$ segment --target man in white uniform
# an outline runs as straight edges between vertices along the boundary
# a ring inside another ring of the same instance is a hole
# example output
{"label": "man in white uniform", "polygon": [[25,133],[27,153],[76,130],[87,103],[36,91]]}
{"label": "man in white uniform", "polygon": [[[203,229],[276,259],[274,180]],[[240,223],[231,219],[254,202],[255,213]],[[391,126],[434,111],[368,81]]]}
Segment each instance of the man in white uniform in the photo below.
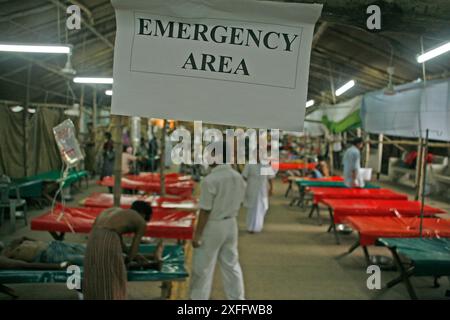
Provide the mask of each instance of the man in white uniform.
{"label": "man in white uniform", "polygon": [[242,173],[243,178],[247,181],[247,187],[246,189],[244,205],[247,209],[247,231],[250,233],[261,232],[263,228],[264,218],[269,207],[269,197],[272,193],[273,186],[272,184],[273,174],[267,175],[261,174],[263,166],[259,163],[257,164],[247,164]]}
{"label": "man in white uniform", "polygon": [[194,300],[205,300],[210,298],[214,271],[217,260],[220,266],[226,298],[230,300],[244,300],[244,289],[242,272],[238,258],[238,227],[236,219],[245,193],[245,182],[239,173],[226,164],[212,165],[211,173],[201,182],[201,193],[199,202],[200,214],[193,242],[194,249],[190,294],[190,298]]}

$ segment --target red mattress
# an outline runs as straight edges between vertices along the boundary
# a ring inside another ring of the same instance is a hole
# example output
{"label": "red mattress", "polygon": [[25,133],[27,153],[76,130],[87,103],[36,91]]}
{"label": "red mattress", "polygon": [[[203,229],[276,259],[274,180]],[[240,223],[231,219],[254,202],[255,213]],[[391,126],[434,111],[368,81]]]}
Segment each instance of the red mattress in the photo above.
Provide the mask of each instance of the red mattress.
{"label": "red mattress", "polygon": [[[416,217],[364,217],[348,216],[344,219],[346,223],[359,232],[361,246],[373,245],[378,238],[413,238],[420,237],[420,218]],[[450,220],[435,218],[425,218],[423,221],[423,237],[441,237],[450,238]]]}
{"label": "red mattress", "polygon": [[[421,204],[419,201],[398,200],[383,200],[361,199],[330,199],[326,198],[321,200],[320,202],[333,209],[334,221],[336,224],[341,223],[346,216],[394,216],[398,213],[401,216],[420,216]],[[443,210],[437,208],[425,205],[424,208],[424,215],[429,216],[447,213]]]}
{"label": "red mattress", "polygon": [[[49,212],[35,218],[31,222],[31,229],[41,231],[69,233],[67,232],[80,233],[89,233],[96,218],[105,208],[77,208],[65,207],[63,216],[61,214],[63,207],[57,204],[53,213]],[[193,235],[195,218],[195,213],[187,211],[161,209],[155,208],[151,220],[148,224],[147,229],[146,236],[158,238],[183,239],[192,239]]]}
{"label": "red mattress", "polygon": [[[160,193],[161,189],[160,182],[159,180],[149,181],[135,180],[123,177],[121,182],[121,186],[123,189],[136,190],[143,191],[147,193]],[[191,180],[187,181],[166,181],[165,188],[166,193],[172,195],[184,196],[188,196],[192,195],[195,183]],[[103,186],[112,187],[114,186],[114,177],[106,177],[97,183]]]}
{"label": "red mattress", "polygon": [[[192,197],[165,197],[155,196],[133,195],[121,195],[121,207],[125,209],[130,208],[132,203],[139,200],[144,201],[148,203],[153,207],[165,208],[169,209],[192,210],[197,210],[197,200]],[[93,193],[80,202],[87,207],[104,208],[108,208],[113,207],[113,194],[105,193]]]}
{"label": "red mattress", "polygon": [[[159,182],[160,180],[160,174],[158,173],[146,172],[142,172],[137,175],[130,175],[130,174],[125,176],[126,178],[137,181],[152,181]],[[166,182],[175,182],[190,181],[192,180],[191,176],[187,175],[181,175],[178,173],[167,173],[166,175],[165,173],[165,178]]]}
{"label": "red mattress", "polygon": [[278,163],[276,162],[272,162],[271,164],[273,168],[276,168],[277,164],[278,166],[278,171],[294,170],[313,169],[318,165],[315,163],[306,163],[308,164],[303,163],[285,162]]}
{"label": "red mattress", "polygon": [[341,188],[319,187],[309,187],[308,191],[312,193],[314,197],[314,204],[318,204],[322,199],[374,199],[397,200],[408,200],[407,195],[397,193],[388,189],[376,189],[354,188]]}

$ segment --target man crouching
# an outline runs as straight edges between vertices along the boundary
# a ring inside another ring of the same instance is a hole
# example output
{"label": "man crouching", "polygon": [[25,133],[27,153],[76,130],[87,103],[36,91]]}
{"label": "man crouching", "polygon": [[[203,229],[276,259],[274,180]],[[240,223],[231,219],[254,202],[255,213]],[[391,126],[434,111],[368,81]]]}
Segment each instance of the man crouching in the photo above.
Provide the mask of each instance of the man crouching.
{"label": "man crouching", "polygon": [[[148,221],[150,220],[152,212],[150,205],[142,201],[135,201],[132,205],[130,210],[126,210],[118,208],[111,208],[104,211],[96,218],[94,225],[88,239],[84,263],[84,269],[83,290],[84,298],[90,300],[121,300],[127,298],[127,273],[125,263],[131,263],[134,261],[144,264],[148,262],[142,255],[138,255],[139,244],[146,231]],[[123,243],[122,234],[134,233],[134,237],[129,251]],[[163,247],[159,245],[155,254],[157,258],[161,256]],[[124,260],[123,253],[128,254]]]}

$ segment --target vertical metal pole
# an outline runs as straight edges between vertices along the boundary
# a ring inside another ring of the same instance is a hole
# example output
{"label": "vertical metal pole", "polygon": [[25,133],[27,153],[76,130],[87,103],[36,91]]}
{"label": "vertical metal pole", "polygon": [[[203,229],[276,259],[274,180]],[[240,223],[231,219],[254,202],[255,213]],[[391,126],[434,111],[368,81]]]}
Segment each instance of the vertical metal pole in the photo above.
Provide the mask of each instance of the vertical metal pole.
{"label": "vertical metal pole", "polygon": [[[420,196],[423,192],[422,187],[422,182],[421,184],[423,172],[422,169],[424,160],[427,156],[424,152],[422,133],[422,126],[421,111],[419,108],[418,113],[419,135],[420,136],[419,141],[419,147],[418,158],[417,158],[419,162],[416,161],[417,165],[416,170],[416,195],[415,199],[418,200]],[[424,94],[426,95],[426,71],[425,64],[423,61],[422,66],[423,80]],[[421,49],[422,54],[424,53],[423,38],[421,35],[420,39]],[[426,101],[426,96],[425,98]],[[428,128],[427,131],[428,133]]]}
{"label": "vertical metal pole", "polygon": [[114,174],[114,186],[113,190],[114,204],[115,208],[120,206],[121,192],[122,191],[121,187],[122,169],[121,171],[122,165],[122,131],[123,117],[119,115],[112,115],[112,124],[114,149],[115,155],[113,176]]}
{"label": "vertical metal pole", "polygon": [[[422,70],[423,78],[424,88],[426,85],[427,80],[426,77],[426,69],[425,62],[422,62]],[[420,37],[421,45],[421,51],[422,55],[424,53],[423,36]]]}
{"label": "vertical metal pole", "polygon": [[377,171],[377,180],[381,180],[380,179],[382,169],[382,165],[383,147],[383,142],[384,136],[383,134],[379,134],[378,139],[378,152]]}
{"label": "vertical metal pole", "polygon": [[160,166],[160,180],[161,190],[160,194],[161,196],[165,196],[166,192],[165,185],[165,178],[164,174],[165,168],[165,148],[166,124],[167,122],[165,118],[163,121],[162,135],[161,138],[161,147]]}
{"label": "vertical metal pole", "polygon": [[424,216],[425,196],[425,187],[426,179],[427,165],[426,156],[428,152],[428,145],[429,131],[430,130],[426,129],[425,143],[423,149],[423,166],[422,170],[423,172],[421,182],[421,201],[420,222],[420,236],[422,239],[423,233],[423,220]]}

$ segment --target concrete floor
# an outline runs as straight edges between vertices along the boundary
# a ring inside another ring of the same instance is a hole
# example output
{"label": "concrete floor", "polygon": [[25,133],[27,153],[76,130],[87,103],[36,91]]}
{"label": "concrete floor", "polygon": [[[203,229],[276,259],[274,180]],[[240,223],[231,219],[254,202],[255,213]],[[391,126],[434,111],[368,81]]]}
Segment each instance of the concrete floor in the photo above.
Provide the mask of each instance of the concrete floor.
{"label": "concrete floor", "polygon": [[[332,234],[326,233],[328,219],[324,216],[324,224],[319,226],[316,219],[307,219],[307,210],[288,206],[289,200],[283,197],[286,185],[277,180],[275,184],[275,193],[271,200],[271,206],[266,218],[264,230],[259,234],[249,234],[245,232],[245,210],[241,211],[239,218],[240,231],[239,246],[240,260],[243,271],[247,299],[410,299],[403,283],[387,291],[367,289],[366,283],[368,276],[361,248],[349,256],[339,259],[335,257],[345,252],[357,238],[355,233],[341,237],[342,245],[336,245]],[[77,299],[77,294],[60,284],[11,285],[23,299]],[[450,286],[447,278],[440,279],[441,287],[437,289],[432,288],[433,278],[413,278],[412,282],[417,291],[418,296],[423,299],[444,299],[444,293]],[[159,283],[147,283],[129,283],[129,299],[158,299],[160,292]],[[18,229],[14,235],[6,234],[7,224],[0,229],[0,240],[5,241],[24,235],[38,239],[47,240],[52,239],[47,233],[32,231],[18,222]],[[211,299],[223,299],[224,295],[221,281],[220,270],[216,271]],[[95,191],[105,191],[92,183],[89,188],[75,195],[75,200],[67,204],[75,207],[78,200]],[[450,203],[441,199],[427,199],[427,203],[450,211]],[[188,283],[186,282],[177,287],[176,297],[187,299]],[[382,271],[382,284],[397,276],[397,272]],[[389,252],[382,248],[370,248],[370,253],[389,256]],[[74,235],[67,235],[67,241],[85,241],[86,236]],[[388,184],[388,187],[412,195],[412,190]],[[31,217],[39,214],[48,209],[30,211]],[[0,299],[7,299],[7,296],[0,295]],[[187,266],[190,268],[190,258]]]}

